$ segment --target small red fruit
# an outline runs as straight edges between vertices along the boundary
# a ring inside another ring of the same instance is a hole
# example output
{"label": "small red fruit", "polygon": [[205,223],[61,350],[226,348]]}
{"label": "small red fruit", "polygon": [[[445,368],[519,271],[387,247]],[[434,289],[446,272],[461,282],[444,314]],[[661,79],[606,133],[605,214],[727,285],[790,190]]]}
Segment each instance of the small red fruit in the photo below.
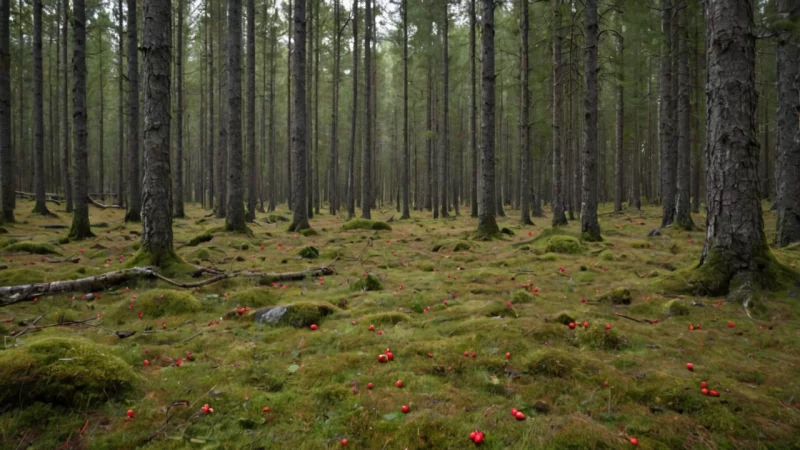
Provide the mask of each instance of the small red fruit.
{"label": "small red fruit", "polygon": [[728,322],[728,326],[729,328],[733,328],[735,327],[735,323],[733,322]]}
{"label": "small red fruit", "polygon": [[403,383],[402,380],[398,380],[396,383],[396,387],[401,388],[403,387]]}
{"label": "small red fruit", "polygon": [[245,309],[243,308],[239,308],[238,307],[237,312],[239,315],[243,315],[245,313]]}
{"label": "small red fruit", "polygon": [[705,388],[701,389],[702,396],[703,395],[707,395],[709,394],[709,390]]}
{"label": "small red fruit", "polygon": [[433,353],[429,353],[427,354],[428,358],[433,358],[434,354],[433,356]]}
{"label": "small red fruit", "polygon": [[368,331],[374,331],[375,329],[374,325],[370,325],[368,329],[370,330]]}
{"label": "small red fruit", "polygon": [[387,352],[385,353],[387,357],[390,361],[393,360],[393,353],[389,352]]}
{"label": "small red fruit", "polygon": [[613,327],[609,324],[606,324],[605,327],[607,330],[611,330],[612,328]]}
{"label": "small red fruit", "polygon": [[687,370],[692,371],[694,367],[692,363],[687,363],[686,366]]}
{"label": "small red fruit", "polygon": [[342,446],[346,446],[348,442],[348,441],[346,438],[341,440],[341,444]]}
{"label": "small red fruit", "polygon": [[270,407],[266,406],[262,408],[262,412],[266,413],[271,411]]}
{"label": "small red fruit", "polygon": [[630,444],[634,446],[638,446],[638,439],[634,437],[631,437],[629,440]]}
{"label": "small red fruit", "polygon": [[472,352],[471,356],[474,358],[478,357],[477,356],[477,353],[476,352]]}
{"label": "small red fruit", "polygon": [[525,416],[523,412],[519,411],[518,411],[515,416],[515,417],[518,421],[522,421],[525,420]]}
{"label": "small red fruit", "polygon": [[701,388],[707,388],[708,385],[707,382],[704,381],[700,383]]}
{"label": "small red fruit", "polygon": [[378,335],[382,335],[383,333],[383,331],[382,330],[378,330],[376,334]]}
{"label": "small red fruit", "polygon": [[143,361],[143,365],[146,367],[149,367],[150,365],[150,361],[146,359]]}
{"label": "small red fruit", "polygon": [[511,415],[514,417],[516,417],[516,414],[519,412],[517,408],[512,408],[511,411]]}
{"label": "small red fruit", "polygon": [[481,444],[485,437],[485,434],[482,432],[478,432],[473,441],[476,444]]}
{"label": "small red fruit", "polygon": [[318,329],[318,325],[316,324],[312,324],[311,326],[310,324],[310,328],[313,332],[314,331]]}
{"label": "small red fruit", "polygon": [[720,393],[714,390],[710,390],[709,393],[712,397],[719,397]]}
{"label": "small red fruit", "polygon": [[469,357],[470,353],[467,351],[466,350],[463,354],[464,357]]}
{"label": "small red fruit", "polygon": [[474,441],[475,438],[477,434],[477,431],[472,431],[469,436],[470,440]]}
{"label": "small red fruit", "polygon": [[367,389],[370,390],[374,389],[373,388],[373,383],[368,383],[367,385]]}
{"label": "small red fruit", "polygon": [[690,331],[694,330],[694,326],[691,324],[688,325],[688,330]]}
{"label": "small red fruit", "polygon": [[585,329],[589,327],[589,322],[587,321],[586,320],[583,324],[583,326]]}
{"label": "small red fruit", "polygon": [[510,351],[509,353],[508,351],[505,355],[506,359],[510,359],[511,355]]}
{"label": "small red fruit", "polygon": [[604,381],[603,384],[604,387],[608,387],[609,385],[608,381]]}
{"label": "small red fruit", "polygon": [[580,299],[581,303],[586,303],[586,299],[584,298],[582,298]]}
{"label": "small red fruit", "polygon": [[576,325],[574,322],[570,322],[569,324],[569,328],[572,329],[573,329],[577,326]]}
{"label": "small red fruit", "polygon": [[384,363],[388,361],[388,357],[386,355],[382,354],[381,354],[377,356],[379,363]]}
{"label": "small red fruit", "polygon": [[410,412],[410,407],[407,405],[403,405],[401,408],[401,412],[405,414],[406,414]]}
{"label": "small red fruit", "polygon": [[135,411],[131,409],[129,409],[126,414],[128,418],[133,419],[135,414]]}

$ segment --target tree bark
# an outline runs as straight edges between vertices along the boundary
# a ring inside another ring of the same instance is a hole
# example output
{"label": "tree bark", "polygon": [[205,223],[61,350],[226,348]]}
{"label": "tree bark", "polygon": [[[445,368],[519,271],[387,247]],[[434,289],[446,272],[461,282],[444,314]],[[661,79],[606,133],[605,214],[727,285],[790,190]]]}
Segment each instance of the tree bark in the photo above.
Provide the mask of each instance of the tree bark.
{"label": "tree bark", "polygon": [[564,211],[564,201],[561,147],[562,107],[563,76],[562,59],[562,38],[561,34],[562,18],[560,0],[552,0],[553,17],[552,32],[553,58],[553,85],[552,100],[553,104],[552,111],[552,143],[553,149],[552,156],[553,178],[552,208],[553,212],[552,223],[553,227],[566,225],[567,221]]}
{"label": "tree bark", "polygon": [[307,195],[307,186],[306,179],[307,171],[306,158],[307,144],[306,109],[307,105],[306,100],[306,0],[296,0],[294,5],[293,14],[294,40],[295,44],[291,62],[292,66],[292,79],[294,87],[293,110],[293,116],[291,133],[292,147],[291,163],[293,172],[292,180],[293,184],[292,191],[293,203],[292,207],[293,217],[289,230],[294,231],[310,228],[308,220]]}
{"label": "tree bark", "polygon": [[[255,0],[247,0],[247,47],[246,56],[247,62],[246,87],[247,97],[246,128],[247,156],[248,164],[247,173],[248,177],[246,221],[255,221],[258,196],[258,168],[256,156],[255,121],[255,103],[256,99],[255,76],[255,17]],[[266,10],[261,13],[266,15]],[[238,161],[241,165],[241,157]]]}
{"label": "tree bark", "polygon": [[227,0],[227,60],[226,64],[227,84],[227,155],[227,174],[226,228],[230,231],[246,231],[245,219],[242,156],[242,128],[241,124],[242,110],[242,57],[242,19],[241,0]]}
{"label": "tree bark", "polygon": [[[71,148],[72,144],[71,139],[69,115],[70,111],[68,104],[69,92],[71,89],[69,85],[69,75],[68,60],[67,56],[68,50],[69,10],[69,0],[63,0],[62,44],[62,61],[63,67],[62,80],[63,78],[62,99],[63,113],[61,118],[62,122],[61,130],[62,146],[62,180],[66,204],[65,209],[67,213],[73,213],[73,192],[71,157]],[[8,166],[10,169],[13,162],[13,157]]]}
{"label": "tree bark", "polygon": [[358,75],[359,71],[358,67],[359,55],[358,24],[358,0],[353,0],[352,14],[353,46],[353,65],[352,76],[353,80],[352,97],[352,108],[350,138],[350,146],[348,160],[347,187],[347,203],[348,219],[355,218],[355,164],[358,98]]}
{"label": "tree bark", "polygon": [[481,204],[477,231],[480,235],[488,237],[498,234],[499,230],[495,217],[495,165],[494,161],[495,129],[495,47],[494,0],[481,0],[482,9],[481,24],[482,33],[481,38],[482,64],[481,76],[482,80],[481,89],[482,140],[481,181]]}
{"label": "tree bark", "polygon": [[[624,194],[624,130],[624,43],[623,36],[617,35],[617,54],[618,58],[616,66],[616,121],[615,154],[615,181],[614,212],[621,212]],[[622,26],[619,27],[619,33],[622,33]],[[615,16],[619,19],[619,13]],[[615,22],[620,25],[620,21]]]}
{"label": "tree bark", "polygon": [[688,54],[688,30],[686,20],[688,1],[683,1],[676,6],[676,13],[672,20],[677,20],[679,33],[675,37],[677,50],[678,84],[677,113],[677,133],[678,137],[677,154],[675,223],[680,229],[691,230],[696,228],[691,216],[691,196],[690,192],[691,164],[690,106],[690,90],[691,86],[689,73]]}
{"label": "tree bark", "polygon": [[178,0],[177,27],[177,49],[175,59],[175,76],[176,80],[175,84],[176,102],[177,102],[175,114],[176,119],[175,136],[176,146],[175,163],[174,184],[172,197],[173,213],[175,218],[181,218],[185,217],[184,204],[184,175],[183,160],[184,150],[183,125],[184,121],[183,116],[184,110],[183,106],[184,102],[183,95],[183,39],[184,17],[184,0]]}
{"label": "tree bark", "polygon": [[277,155],[276,138],[275,93],[276,73],[277,65],[276,61],[277,57],[277,31],[275,23],[277,20],[277,13],[270,26],[270,37],[271,45],[270,66],[269,115],[270,119],[269,126],[269,199],[269,211],[275,211],[277,204],[277,196],[278,184],[276,174]]}
{"label": "tree bark", "polygon": [[314,214],[320,214],[320,194],[319,171],[320,157],[319,108],[320,60],[320,55],[321,37],[319,13],[321,0],[315,1],[314,20],[314,24],[316,27],[316,40],[314,48],[315,65],[315,69],[313,73],[314,79],[314,150],[312,171],[311,196],[314,206]]}
{"label": "tree bark", "polygon": [[[800,241],[800,130],[797,125],[800,114],[800,39],[790,31],[782,31],[778,38],[777,53],[777,87],[778,93],[776,154],[777,159],[775,175],[776,179],[777,230],[776,243],[781,248],[791,243]],[[789,0],[778,0],[778,13],[791,14],[791,3],[796,3]]]}
{"label": "tree bark", "polygon": [[289,207],[292,208],[294,204],[293,198],[292,165],[292,141],[291,134],[293,129],[292,122],[292,81],[293,77],[292,72],[293,56],[293,16],[294,12],[292,0],[289,0],[286,19],[288,23],[287,42],[287,97],[286,101],[287,115],[287,153],[286,157],[287,167],[286,173],[287,177],[287,198]]}
{"label": "tree bark", "polygon": [[408,72],[408,0],[402,0],[403,51],[403,169],[402,184],[401,188],[402,192],[402,214],[401,219],[410,219],[410,185],[411,181],[410,176],[410,158],[409,139],[408,84],[409,83]]}
{"label": "tree bark", "polygon": [[521,55],[520,66],[521,95],[519,124],[520,158],[520,221],[523,225],[533,225],[530,215],[531,182],[530,177],[530,101],[529,78],[529,23],[528,0],[520,0],[520,34],[521,38],[520,45],[520,51]]}
{"label": "tree bark", "polygon": [[125,39],[124,32],[124,27],[123,4],[122,0],[117,0],[118,26],[118,37],[119,41],[118,50],[117,78],[118,86],[118,141],[117,145],[118,149],[117,162],[117,202],[120,206],[125,204],[124,175],[124,108],[125,102],[123,86],[124,70],[124,43]]}
{"label": "tree bark", "polygon": [[73,40],[74,38],[72,65],[73,79],[73,141],[74,145],[73,164],[75,176],[73,181],[74,207],[72,226],[69,235],[70,239],[81,240],[94,236],[90,228],[88,205],[88,181],[89,175],[88,156],[87,121],[86,68],[86,21],[84,0],[73,0]]}
{"label": "tree bark", "polygon": [[469,48],[470,70],[470,141],[471,167],[471,195],[470,199],[471,213],[471,217],[478,218],[478,166],[479,162],[477,140],[477,108],[478,101],[476,88],[477,84],[476,53],[476,9],[475,0],[469,0]]}
{"label": "tree bark", "polygon": [[732,280],[745,281],[749,278],[769,276],[770,271],[764,269],[767,264],[775,264],[766,242],[758,184],[758,163],[759,149],[756,133],[755,44],[753,6],[749,0],[718,0],[707,5],[707,144],[706,152],[707,206],[708,222],[704,249],[695,275],[704,281],[704,289],[709,296],[726,294]]}
{"label": "tree bark", "polygon": [[170,105],[170,69],[171,53],[170,44],[171,4],[158,0],[145,0],[143,4],[143,22],[142,41],[144,88],[144,166],[143,189],[141,251],[145,254],[149,254],[151,263],[160,266],[174,259],[170,183]]}
{"label": "tree bark", "polygon": [[598,96],[597,76],[598,70],[598,23],[597,0],[585,0],[585,32],[586,40],[584,82],[584,109],[583,142],[582,201],[580,216],[581,220],[582,238],[592,241],[602,240],[600,227],[597,215],[597,170]]}
{"label": "tree bark", "polygon": [[[127,0],[128,12],[127,29],[127,36],[128,52],[127,56],[128,68],[128,99],[127,103],[128,113],[128,196],[127,208],[125,220],[138,223],[141,219],[141,207],[142,203],[141,182],[139,167],[139,101],[138,44],[137,9],[137,0]],[[63,127],[67,128],[66,121]]]}
{"label": "tree bark", "polygon": [[[228,207],[228,174],[227,170],[228,158],[228,129],[229,125],[228,110],[230,103],[228,88],[229,69],[227,64],[229,56],[226,53],[226,67],[220,65],[219,72],[218,88],[219,108],[219,130],[216,160],[216,180],[215,185],[217,189],[217,201],[216,218],[226,218]],[[220,5],[218,9],[218,18],[217,22],[218,28],[218,48],[220,53],[222,53],[223,43],[223,35],[222,24],[226,21],[227,17],[225,5]],[[217,3],[223,3],[221,0]],[[225,41],[227,47],[227,38]]]}
{"label": "tree bark", "polygon": [[674,222],[676,199],[676,182],[675,177],[677,173],[675,168],[676,156],[676,150],[673,146],[673,139],[675,119],[672,94],[673,88],[672,66],[672,22],[673,6],[671,0],[661,0],[662,30],[664,37],[661,51],[660,64],[661,77],[660,88],[660,102],[659,107],[661,158],[661,193],[663,212],[661,227],[670,226]]}
{"label": "tree bark", "polygon": [[340,5],[339,0],[334,0],[333,5],[334,24],[333,25],[333,58],[332,91],[331,134],[331,142],[328,183],[329,213],[332,215],[337,215],[339,203],[338,190],[338,150],[339,148],[338,137],[339,100],[341,47],[340,12]]}
{"label": "tree bark", "polygon": [[370,43],[372,35],[372,11],[371,0],[365,0],[365,26],[364,49],[365,102],[365,144],[362,156],[362,200],[361,204],[362,212],[361,218],[371,219],[372,194],[372,164],[373,130],[372,123],[373,119],[372,114],[372,68],[371,53],[372,49]]}
{"label": "tree bark", "polygon": [[101,200],[105,201],[104,144],[104,125],[105,119],[104,88],[104,61],[103,38],[103,28],[98,28],[98,40],[99,66],[98,70],[99,74],[99,84],[98,88],[99,100],[98,129],[99,133],[97,154],[98,158],[98,189]]}
{"label": "tree bark", "polygon": [[33,212],[43,215],[51,215],[46,205],[45,171],[44,138],[43,84],[42,45],[42,0],[33,0],[33,7],[33,115],[35,171],[36,200]]}
{"label": "tree bark", "polygon": [[206,36],[206,45],[208,53],[208,93],[209,113],[208,117],[209,131],[207,139],[207,178],[208,190],[209,206],[213,211],[215,202],[215,194],[218,188],[218,180],[216,180],[215,148],[214,144],[216,137],[215,129],[214,98],[214,49],[213,28],[212,24],[213,20],[213,0],[206,0],[205,6],[206,8],[205,14],[206,22],[205,28]]}
{"label": "tree bark", "polygon": [[441,135],[439,141],[440,146],[438,174],[438,191],[441,209],[441,218],[449,217],[448,208],[447,181],[448,177],[447,175],[449,143],[449,66],[448,43],[449,26],[448,7],[448,0],[442,0],[443,13],[440,32],[442,39],[442,94],[443,98],[442,102]]}
{"label": "tree bark", "polygon": [[0,0],[0,223],[15,221],[14,214],[15,191],[14,186],[13,160],[14,156],[11,144],[11,108],[10,57],[10,0]]}

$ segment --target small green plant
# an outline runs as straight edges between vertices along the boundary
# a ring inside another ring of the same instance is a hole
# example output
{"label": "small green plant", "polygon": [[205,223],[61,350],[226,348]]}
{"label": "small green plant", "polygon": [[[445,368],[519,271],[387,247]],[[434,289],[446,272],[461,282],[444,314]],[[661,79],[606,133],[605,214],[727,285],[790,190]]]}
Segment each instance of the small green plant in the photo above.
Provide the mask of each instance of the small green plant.
{"label": "small green plant", "polygon": [[550,238],[547,243],[545,250],[547,252],[563,254],[579,254],[583,252],[583,247],[581,243],[577,238],[570,236],[557,235]]}
{"label": "small green plant", "polygon": [[379,278],[373,275],[369,274],[368,276],[360,278],[360,279],[350,285],[350,289],[354,291],[378,291],[383,290],[383,285]]}
{"label": "small green plant", "polygon": [[308,246],[303,248],[299,251],[299,255],[304,258],[307,259],[314,259],[319,258],[320,254],[319,250],[315,247],[311,246]]}

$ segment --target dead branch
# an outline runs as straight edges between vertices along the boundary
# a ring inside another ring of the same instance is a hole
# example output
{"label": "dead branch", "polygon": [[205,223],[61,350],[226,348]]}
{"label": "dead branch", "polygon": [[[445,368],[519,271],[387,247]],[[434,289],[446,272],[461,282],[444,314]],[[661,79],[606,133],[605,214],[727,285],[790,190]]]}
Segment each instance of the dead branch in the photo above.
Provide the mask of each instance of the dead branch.
{"label": "dead branch", "polygon": [[150,442],[155,439],[158,435],[166,429],[170,420],[170,412],[173,407],[178,406],[189,406],[190,404],[188,400],[178,400],[171,403],[167,409],[165,415],[165,420],[162,426],[146,439],[145,439],[139,444],[145,444]]}
{"label": "dead branch", "polygon": [[[36,200],[36,194],[20,191],[15,191],[16,196],[27,199],[32,200]],[[51,194],[46,194],[46,200],[60,206],[62,202],[56,198]]]}
{"label": "dead branch", "polygon": [[107,205],[99,202],[93,199],[89,196],[87,194],[87,201],[94,206],[95,206],[102,209],[106,209],[110,208],[115,209],[123,209],[122,206],[118,205]]}
{"label": "dead branch", "polygon": [[238,277],[247,277],[266,278],[272,281],[293,281],[302,280],[308,277],[317,277],[335,274],[335,269],[331,267],[320,267],[298,272],[278,273],[255,272],[247,271],[223,272],[203,281],[192,283],[185,283],[173,280],[158,274],[152,267],[136,267],[74,280],[68,280],[0,287],[0,307],[22,302],[41,296],[52,295],[70,292],[97,292],[138,279],[149,278],[155,278],[177,287],[189,289],[203,286],[227,279]]}

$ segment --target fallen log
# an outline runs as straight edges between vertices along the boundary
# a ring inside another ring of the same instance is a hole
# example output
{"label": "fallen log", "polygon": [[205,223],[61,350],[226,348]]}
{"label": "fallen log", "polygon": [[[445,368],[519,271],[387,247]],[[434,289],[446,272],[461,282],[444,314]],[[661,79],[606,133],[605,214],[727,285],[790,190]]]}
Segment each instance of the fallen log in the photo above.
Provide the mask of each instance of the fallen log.
{"label": "fallen log", "polygon": [[[15,191],[15,194],[19,197],[25,198],[31,200],[36,200],[36,194],[20,191]],[[46,194],[46,200],[60,206],[62,201],[57,198],[50,194]]]}
{"label": "fallen log", "polygon": [[87,196],[87,201],[94,206],[95,206],[102,209],[110,209],[108,208],[117,209],[122,209],[122,206],[118,205],[108,205],[101,203],[96,200],[95,200],[89,196]]}
{"label": "fallen log", "polygon": [[247,271],[221,272],[206,280],[190,283],[185,283],[173,280],[158,273],[151,267],[136,267],[74,280],[68,280],[0,287],[0,307],[22,302],[38,297],[74,292],[97,292],[138,279],[154,278],[180,288],[191,289],[215,283],[227,279],[238,277],[247,277],[266,278],[272,281],[293,281],[302,280],[308,277],[317,277],[335,274],[334,267],[319,267],[298,272],[278,273],[255,272]]}

